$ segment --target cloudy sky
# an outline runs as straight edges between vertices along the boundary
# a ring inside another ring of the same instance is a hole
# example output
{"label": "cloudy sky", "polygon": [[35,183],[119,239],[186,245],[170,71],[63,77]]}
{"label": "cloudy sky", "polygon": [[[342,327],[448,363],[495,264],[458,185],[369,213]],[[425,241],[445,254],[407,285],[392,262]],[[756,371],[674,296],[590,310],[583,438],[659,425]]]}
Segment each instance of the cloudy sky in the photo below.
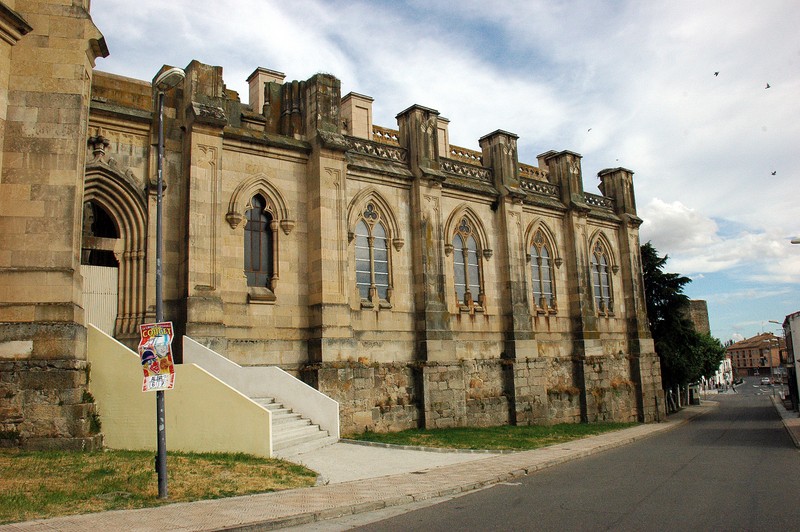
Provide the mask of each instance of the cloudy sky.
{"label": "cloudy sky", "polygon": [[795,0],[466,1],[224,0],[138,0],[133,10],[129,0],[93,0],[92,17],[105,36],[111,55],[96,62],[99,70],[150,81],[163,64],[184,67],[192,60],[223,67],[224,82],[247,102],[247,78],[258,66],[285,72],[287,80],[306,79],[319,71],[332,73],[342,81],[342,94],[352,91],[374,97],[374,123],[396,129],[395,115],[414,103],[433,108],[450,120],[451,143],[478,150],[478,138],[499,128],[519,134],[520,161],[536,165],[536,155],[551,149],[582,153],[585,191],[597,193],[597,171],[621,165],[634,171],[639,215],[645,220],[640,235],[669,257],[666,269],[693,278],[685,293],[708,302],[712,334],[724,342],[778,329],[786,314],[800,310],[800,245],[790,245],[790,238],[800,236],[800,3]]}

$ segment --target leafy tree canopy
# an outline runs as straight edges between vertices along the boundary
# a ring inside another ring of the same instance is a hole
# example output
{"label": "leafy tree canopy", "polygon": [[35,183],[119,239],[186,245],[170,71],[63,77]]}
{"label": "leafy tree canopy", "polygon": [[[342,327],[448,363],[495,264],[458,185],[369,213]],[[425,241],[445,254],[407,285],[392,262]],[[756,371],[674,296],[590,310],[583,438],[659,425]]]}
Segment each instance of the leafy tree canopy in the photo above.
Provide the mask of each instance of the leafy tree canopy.
{"label": "leafy tree canopy", "polygon": [[683,292],[683,287],[692,280],[679,274],[663,272],[669,256],[660,257],[656,249],[649,242],[641,246],[642,263],[646,302],[649,322],[657,353],[661,358],[662,376],[665,386],[684,385],[697,380],[704,376],[709,377],[715,373],[726,351],[717,338],[696,332],[693,324],[689,317],[689,298]]}

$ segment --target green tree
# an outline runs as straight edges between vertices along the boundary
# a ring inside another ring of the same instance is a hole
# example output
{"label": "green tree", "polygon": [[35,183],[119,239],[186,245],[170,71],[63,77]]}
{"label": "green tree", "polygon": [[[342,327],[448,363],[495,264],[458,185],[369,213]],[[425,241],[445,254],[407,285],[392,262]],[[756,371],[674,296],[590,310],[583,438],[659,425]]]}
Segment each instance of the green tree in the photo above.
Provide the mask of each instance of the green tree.
{"label": "green tree", "polygon": [[708,334],[703,334],[697,333],[697,342],[694,347],[694,356],[701,364],[701,370],[700,375],[707,377],[712,376],[718,369],[721,361],[724,359],[726,351],[719,339],[715,338]]}
{"label": "green tree", "polygon": [[709,335],[697,333],[689,317],[689,298],[683,292],[684,286],[691,282],[690,278],[674,273],[663,272],[669,256],[660,257],[656,249],[649,242],[641,246],[642,263],[646,302],[649,322],[657,353],[661,361],[663,383],[667,387],[678,385],[684,385],[697,380],[703,376],[711,376],[717,370],[725,352],[720,342]]}

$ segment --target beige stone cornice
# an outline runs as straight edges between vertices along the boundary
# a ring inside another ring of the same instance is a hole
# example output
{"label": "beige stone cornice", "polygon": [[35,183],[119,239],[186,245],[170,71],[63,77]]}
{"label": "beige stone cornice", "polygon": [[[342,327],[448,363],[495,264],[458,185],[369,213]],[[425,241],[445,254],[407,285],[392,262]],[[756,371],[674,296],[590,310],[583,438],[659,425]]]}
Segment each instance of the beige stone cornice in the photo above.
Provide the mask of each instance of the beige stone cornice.
{"label": "beige stone cornice", "polygon": [[6,42],[11,45],[15,45],[21,38],[33,29],[19,14],[7,7],[4,3],[0,2],[0,37]]}

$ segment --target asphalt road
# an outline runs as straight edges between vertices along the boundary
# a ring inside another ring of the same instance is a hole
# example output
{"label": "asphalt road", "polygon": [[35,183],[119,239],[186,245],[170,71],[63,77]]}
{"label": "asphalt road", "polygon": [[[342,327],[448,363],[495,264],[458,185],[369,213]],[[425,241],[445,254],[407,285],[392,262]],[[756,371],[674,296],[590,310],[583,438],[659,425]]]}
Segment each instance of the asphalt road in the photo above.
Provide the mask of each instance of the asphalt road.
{"label": "asphalt road", "polygon": [[800,453],[793,445],[769,399],[770,388],[755,386],[748,381],[741,393],[712,395],[707,398],[720,402],[719,408],[667,433],[621,448],[545,470],[519,480],[502,484],[358,528],[364,531],[545,530],[793,530],[800,526]]}

